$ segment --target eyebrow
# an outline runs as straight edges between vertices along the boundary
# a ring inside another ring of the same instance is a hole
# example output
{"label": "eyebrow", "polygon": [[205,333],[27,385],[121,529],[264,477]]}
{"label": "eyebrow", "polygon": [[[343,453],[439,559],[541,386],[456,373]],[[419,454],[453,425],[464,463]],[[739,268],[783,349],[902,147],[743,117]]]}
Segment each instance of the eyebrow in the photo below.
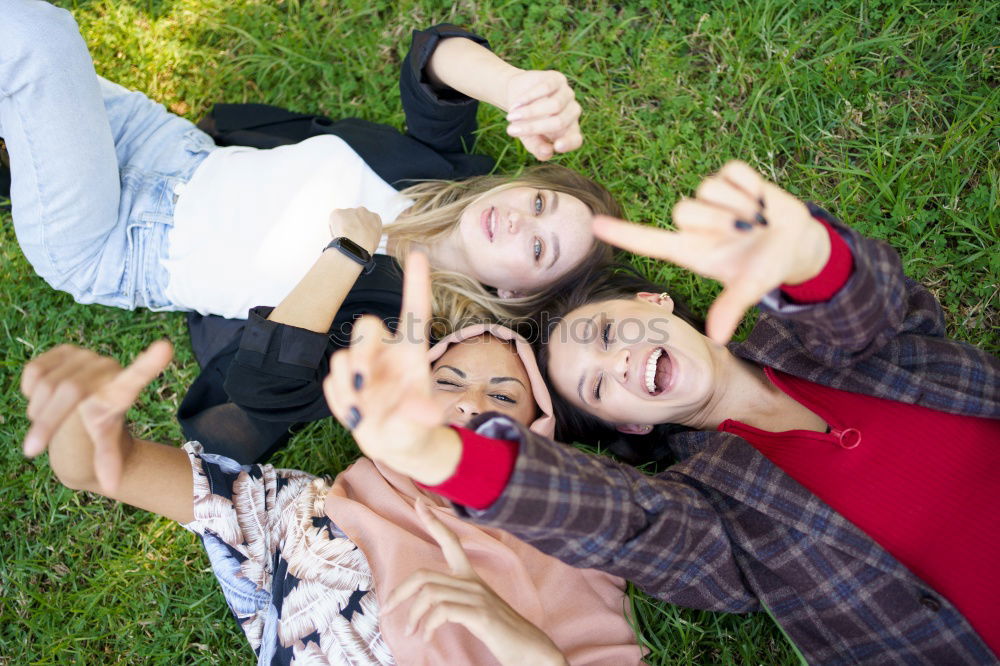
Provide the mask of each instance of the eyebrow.
{"label": "eyebrow", "polygon": [[466,373],[459,369],[453,366],[447,365],[442,365],[438,368],[445,368],[450,370],[462,378],[466,378]]}
{"label": "eyebrow", "polygon": [[552,253],[552,259],[549,264],[548,268],[551,269],[559,259],[560,253],[559,237],[554,232],[551,237]]}
{"label": "eyebrow", "polygon": [[507,382],[516,382],[526,389],[527,388],[522,381],[514,377],[494,377],[490,379],[490,384],[495,384]]}
{"label": "eyebrow", "polygon": [[[559,239],[557,235],[553,233],[551,243],[553,251],[552,253],[553,257],[549,264],[548,268],[551,269],[559,259],[560,253]],[[551,205],[548,211],[550,214],[555,213],[558,207],[559,200],[558,193],[552,190],[552,200]]]}
{"label": "eyebrow", "polygon": [[[586,375],[585,372],[580,378],[577,389],[581,402],[585,404],[589,404],[586,400],[583,395],[582,390]],[[590,324],[594,324],[596,327],[596,323],[595,321],[598,315],[599,314],[595,314],[588,322],[588,329]]]}

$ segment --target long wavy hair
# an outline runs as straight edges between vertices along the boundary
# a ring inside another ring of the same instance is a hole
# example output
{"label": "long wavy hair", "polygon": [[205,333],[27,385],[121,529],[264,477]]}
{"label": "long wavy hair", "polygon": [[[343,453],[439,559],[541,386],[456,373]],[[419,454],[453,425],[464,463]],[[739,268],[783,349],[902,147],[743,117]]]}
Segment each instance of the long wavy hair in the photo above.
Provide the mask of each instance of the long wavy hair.
{"label": "long wavy hair", "polygon": [[[630,265],[618,263],[595,268],[574,288],[553,296],[533,317],[531,323],[536,344],[538,366],[549,387],[553,386],[550,374],[551,357],[548,342],[552,337],[557,326],[575,310],[583,306],[621,299],[632,299],[640,292],[660,293],[669,290],[649,280]],[[672,457],[666,442],[670,434],[691,430],[685,426],[674,424],[661,424],[654,426],[652,433],[645,435],[631,435],[618,431],[615,425],[574,406],[553,388],[551,395],[556,423],[556,438],[560,441],[599,445],[631,464],[664,463]],[[672,296],[674,315],[686,322],[704,334],[704,320],[693,312],[682,300]]]}
{"label": "long wavy hair", "polygon": [[[522,186],[555,191],[573,196],[588,206],[592,213],[622,217],[622,209],[608,190],[594,181],[571,169],[553,164],[531,166],[514,177],[493,175],[480,176],[460,181],[425,181],[406,188],[400,193],[415,202],[390,228],[395,244],[393,255],[400,264],[414,245],[427,245],[443,238],[457,225],[464,210],[487,195]],[[609,264],[613,257],[612,247],[596,239],[582,261],[555,281],[535,293],[508,299],[500,298],[494,289],[485,286],[469,276],[451,271],[431,270],[433,320],[432,333],[439,337],[466,325],[488,321],[503,321],[513,323],[525,320],[545,302],[600,266]]]}

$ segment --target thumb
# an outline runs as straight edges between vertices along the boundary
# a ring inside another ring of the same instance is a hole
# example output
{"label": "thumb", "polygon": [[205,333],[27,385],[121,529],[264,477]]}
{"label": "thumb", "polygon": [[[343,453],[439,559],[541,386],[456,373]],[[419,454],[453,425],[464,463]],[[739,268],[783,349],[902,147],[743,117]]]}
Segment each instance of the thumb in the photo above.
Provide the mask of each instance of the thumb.
{"label": "thumb", "polygon": [[709,338],[721,345],[728,343],[736,329],[749,309],[758,303],[767,290],[750,283],[728,285],[710,307],[706,317],[706,332]]}

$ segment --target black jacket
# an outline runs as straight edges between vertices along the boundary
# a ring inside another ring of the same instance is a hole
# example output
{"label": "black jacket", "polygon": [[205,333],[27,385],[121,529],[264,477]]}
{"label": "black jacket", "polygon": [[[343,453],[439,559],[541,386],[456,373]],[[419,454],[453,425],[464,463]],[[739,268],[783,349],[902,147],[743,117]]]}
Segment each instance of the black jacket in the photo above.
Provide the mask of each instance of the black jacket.
{"label": "black jacket", "polygon": [[[223,454],[244,463],[261,461],[287,442],[291,427],[330,416],[320,387],[332,352],[348,343],[353,320],[364,314],[375,314],[389,323],[400,313],[402,274],[394,260],[378,255],[375,271],[361,276],[347,296],[327,335],[266,320],[272,308],[252,308],[246,321],[190,313],[188,321],[194,351],[202,370],[180,405],[178,416],[186,438],[200,441],[208,452]],[[488,47],[485,39],[450,25],[444,24],[413,33],[410,49],[402,64],[399,88],[407,126],[405,134],[390,126],[350,117],[334,122],[325,117],[300,114],[261,104],[218,104],[200,125],[221,145],[247,145],[264,148],[293,143],[321,134],[334,134],[346,141],[384,181],[400,190],[416,179],[461,179],[490,172],[494,164],[491,158],[466,152],[474,145],[478,102],[455,91],[435,89],[429,84],[424,70],[437,44],[445,37],[466,37]]]}

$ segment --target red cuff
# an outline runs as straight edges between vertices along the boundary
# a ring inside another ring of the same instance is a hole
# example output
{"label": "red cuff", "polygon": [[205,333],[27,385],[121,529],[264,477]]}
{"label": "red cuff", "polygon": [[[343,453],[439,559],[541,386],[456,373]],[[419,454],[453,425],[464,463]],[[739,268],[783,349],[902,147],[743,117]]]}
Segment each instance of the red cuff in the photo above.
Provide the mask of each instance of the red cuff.
{"label": "red cuff", "polygon": [[822,270],[813,278],[797,285],[781,285],[781,291],[794,302],[803,304],[824,302],[829,300],[845,285],[853,270],[853,257],[850,249],[846,242],[829,223],[817,217],[815,219],[825,226],[830,237],[831,245],[830,257]]}
{"label": "red cuff", "polygon": [[475,509],[486,509],[501,495],[507,484],[513,471],[518,456],[518,443],[485,437],[465,428],[453,427],[462,440],[462,456],[454,474],[447,480],[436,486],[419,485],[458,504]]}

